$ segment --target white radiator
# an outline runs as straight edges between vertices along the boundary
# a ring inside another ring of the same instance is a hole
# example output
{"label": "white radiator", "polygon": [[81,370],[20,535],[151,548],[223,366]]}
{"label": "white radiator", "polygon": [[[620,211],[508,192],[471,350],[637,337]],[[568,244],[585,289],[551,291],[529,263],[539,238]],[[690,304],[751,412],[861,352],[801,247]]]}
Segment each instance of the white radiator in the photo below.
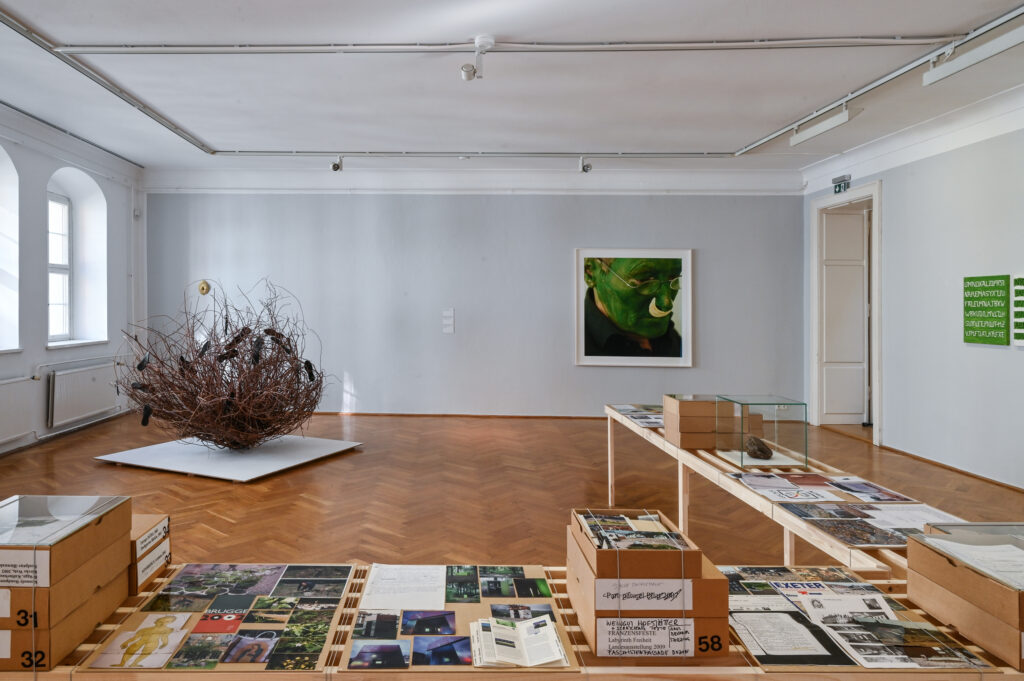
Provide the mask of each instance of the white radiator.
{"label": "white radiator", "polygon": [[15,440],[30,433],[33,420],[30,411],[31,406],[39,403],[32,399],[33,388],[31,378],[25,377],[0,381],[0,444]]}
{"label": "white radiator", "polygon": [[117,397],[113,382],[115,377],[113,363],[65,371],[57,371],[49,373],[49,394],[47,427],[52,428],[58,427],[115,409],[117,405]]}

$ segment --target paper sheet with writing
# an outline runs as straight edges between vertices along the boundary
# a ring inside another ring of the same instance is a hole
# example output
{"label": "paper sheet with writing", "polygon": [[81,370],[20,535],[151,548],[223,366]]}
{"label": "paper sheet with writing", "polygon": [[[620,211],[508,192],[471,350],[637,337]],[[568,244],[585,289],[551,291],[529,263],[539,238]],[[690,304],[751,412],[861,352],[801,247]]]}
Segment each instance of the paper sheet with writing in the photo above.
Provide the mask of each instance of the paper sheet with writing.
{"label": "paper sheet with writing", "polygon": [[693,618],[598,618],[597,623],[598,656],[661,657],[691,657],[694,653],[693,641],[694,629]]}
{"label": "paper sheet with writing", "polygon": [[[1024,549],[1011,544],[985,545],[966,544],[943,539],[938,536],[926,535],[921,537],[929,544],[971,566],[979,569],[1014,588],[1024,590]],[[1022,635],[1022,644],[1024,644],[1024,635]]]}
{"label": "paper sheet with writing", "polygon": [[443,610],[445,601],[446,567],[442,565],[395,565],[374,563],[371,569],[360,605],[361,609],[374,610]]}
{"label": "paper sheet with writing", "polygon": [[964,522],[962,519],[925,504],[890,504],[877,504],[874,510],[866,511],[871,517],[866,521],[871,524],[886,529],[899,529],[904,528],[922,530],[927,523],[951,523]]}
{"label": "paper sheet with writing", "polygon": [[0,549],[0,586],[13,587],[50,587],[49,551],[34,551],[30,549]]}
{"label": "paper sheet with writing", "polygon": [[678,611],[692,609],[692,580],[664,579],[596,579],[596,610],[667,610]]}
{"label": "paper sheet with writing", "polygon": [[753,595],[729,594],[729,612],[746,611],[766,611],[771,612],[794,611],[798,608],[783,595]]}
{"label": "paper sheet with writing", "polygon": [[807,628],[785,613],[765,612],[736,612],[729,617],[744,644],[751,650],[763,650],[766,655],[781,656],[791,656],[796,655],[813,656],[817,655],[826,656],[831,655]]}

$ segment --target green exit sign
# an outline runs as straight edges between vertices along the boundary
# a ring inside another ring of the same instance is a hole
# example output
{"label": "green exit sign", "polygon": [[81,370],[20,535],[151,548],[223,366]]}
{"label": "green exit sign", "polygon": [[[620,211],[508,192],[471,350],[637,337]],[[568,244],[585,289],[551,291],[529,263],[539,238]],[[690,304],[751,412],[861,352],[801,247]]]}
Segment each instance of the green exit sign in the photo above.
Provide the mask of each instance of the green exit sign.
{"label": "green exit sign", "polygon": [[834,194],[842,193],[848,190],[850,186],[850,181],[844,181],[833,186]]}

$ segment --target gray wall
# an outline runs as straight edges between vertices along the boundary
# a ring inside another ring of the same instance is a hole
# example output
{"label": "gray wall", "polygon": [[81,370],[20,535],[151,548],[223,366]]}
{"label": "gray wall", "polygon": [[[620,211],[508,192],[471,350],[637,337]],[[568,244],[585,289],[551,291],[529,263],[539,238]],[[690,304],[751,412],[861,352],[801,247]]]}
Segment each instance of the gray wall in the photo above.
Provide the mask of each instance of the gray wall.
{"label": "gray wall", "polygon": [[[363,412],[599,415],[607,402],[658,401],[664,392],[776,392],[796,398],[802,394],[802,202],[801,197],[695,196],[321,195],[150,194],[147,201],[149,314],[171,314],[181,307],[183,291],[200,278],[217,279],[227,291],[251,287],[263,276],[292,292],[303,305],[307,324],[321,336],[324,369],[337,377],[320,409]],[[574,249],[581,247],[694,248],[694,367],[685,369],[574,367]],[[455,307],[455,335],[441,334],[441,309]]]}
{"label": "gray wall", "polygon": [[1024,412],[1024,347],[969,345],[963,342],[963,276],[1024,273],[1024,131],[1018,131],[858,180],[855,185],[882,179],[881,303],[883,444],[1024,488],[1024,460],[1020,443],[1022,416]]}

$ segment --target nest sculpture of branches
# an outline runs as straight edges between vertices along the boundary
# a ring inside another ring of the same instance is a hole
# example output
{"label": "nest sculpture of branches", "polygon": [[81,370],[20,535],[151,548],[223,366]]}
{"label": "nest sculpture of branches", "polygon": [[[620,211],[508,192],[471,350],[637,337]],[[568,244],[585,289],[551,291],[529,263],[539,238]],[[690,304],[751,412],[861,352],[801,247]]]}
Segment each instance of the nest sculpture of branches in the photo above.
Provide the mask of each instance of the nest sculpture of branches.
{"label": "nest sculpture of branches", "polygon": [[120,364],[116,386],[136,404],[144,426],[152,419],[181,438],[194,438],[216,447],[243,450],[282,436],[308,423],[324,391],[325,374],[304,355],[307,330],[296,303],[294,314],[285,314],[292,301],[267,282],[265,296],[255,305],[243,294],[244,305],[238,307],[216,292],[204,299],[187,299],[178,319],[161,317],[161,327],[139,327],[143,335],[125,333],[134,360]]}

